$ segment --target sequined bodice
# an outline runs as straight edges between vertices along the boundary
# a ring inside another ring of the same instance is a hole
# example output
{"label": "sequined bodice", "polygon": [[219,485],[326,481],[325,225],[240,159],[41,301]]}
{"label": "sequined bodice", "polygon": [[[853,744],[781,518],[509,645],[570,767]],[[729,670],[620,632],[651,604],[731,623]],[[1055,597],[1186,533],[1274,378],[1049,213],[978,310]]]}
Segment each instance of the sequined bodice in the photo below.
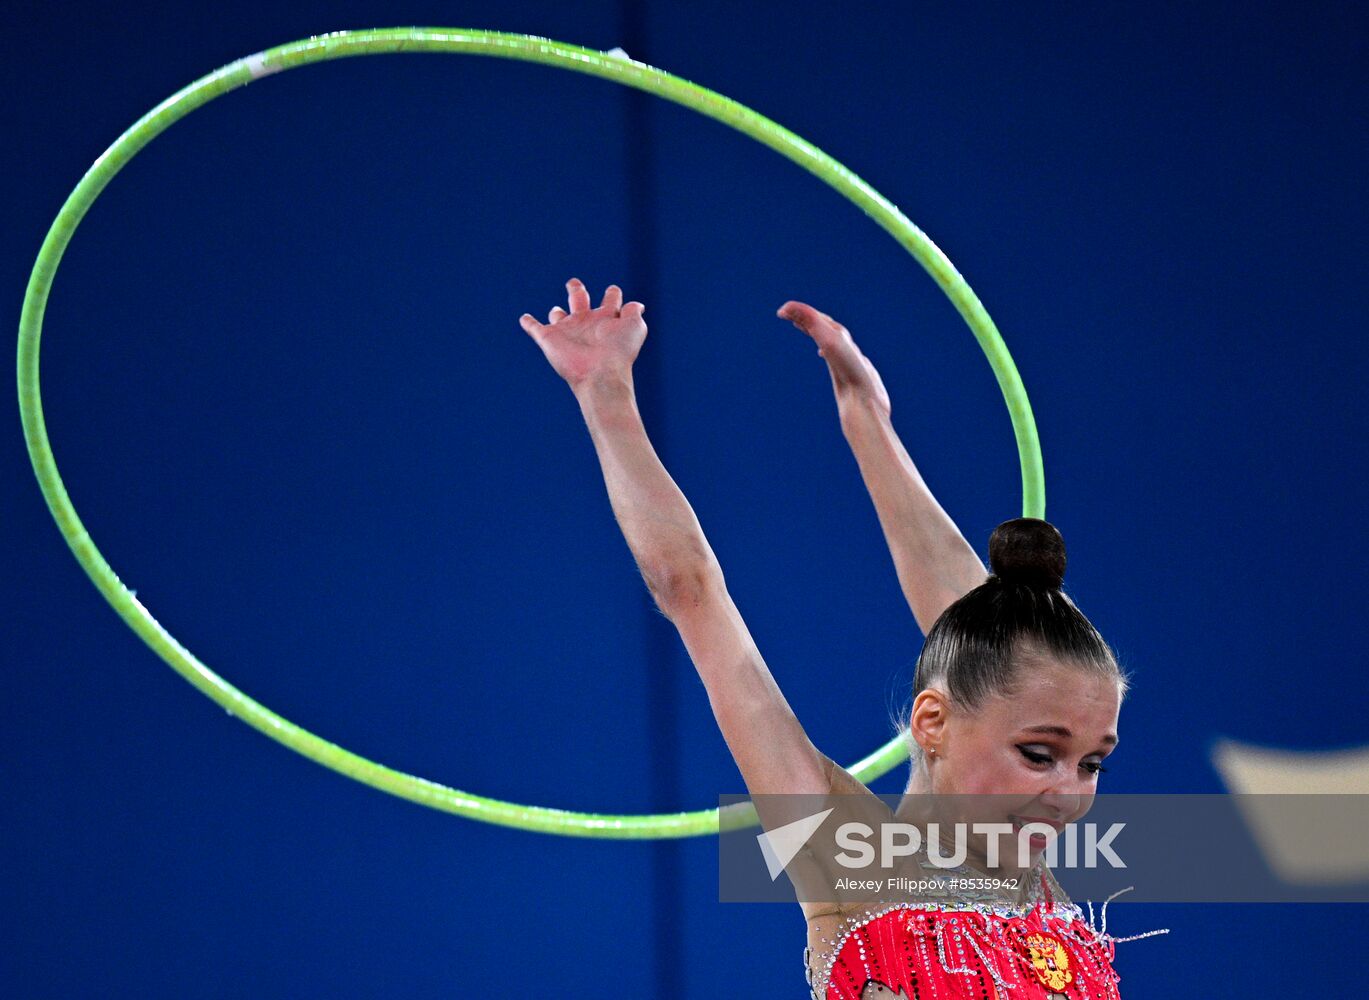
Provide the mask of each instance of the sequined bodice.
{"label": "sequined bodice", "polygon": [[805,949],[805,970],[813,1000],[985,1000],[1118,1000],[1112,940],[1096,931],[1074,903],[1038,903],[1031,907],[964,903],[876,906],[811,921],[809,948]]}

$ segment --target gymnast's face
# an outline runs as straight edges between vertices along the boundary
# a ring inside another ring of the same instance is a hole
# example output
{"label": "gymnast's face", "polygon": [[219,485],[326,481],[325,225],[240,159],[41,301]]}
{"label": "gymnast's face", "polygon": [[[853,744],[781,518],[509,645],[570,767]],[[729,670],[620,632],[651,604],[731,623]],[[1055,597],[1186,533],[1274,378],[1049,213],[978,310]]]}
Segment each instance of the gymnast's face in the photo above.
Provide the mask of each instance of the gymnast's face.
{"label": "gymnast's face", "polygon": [[[936,751],[926,756],[931,791],[940,795],[993,797],[960,800],[976,822],[1011,823],[1015,834],[998,838],[1001,856],[1016,856],[1016,830],[1028,822],[1042,822],[1059,831],[1088,812],[1097,789],[1101,764],[1117,744],[1117,725],[1121,698],[1117,681],[1036,652],[1019,658],[1013,690],[988,697],[974,712],[962,709],[939,692],[921,692],[918,697],[927,716],[919,729],[917,701],[913,711],[914,730],[924,748]],[[1047,837],[1032,836],[1029,845],[1033,864],[1048,845]],[[983,859],[984,838],[970,838],[971,851]]]}

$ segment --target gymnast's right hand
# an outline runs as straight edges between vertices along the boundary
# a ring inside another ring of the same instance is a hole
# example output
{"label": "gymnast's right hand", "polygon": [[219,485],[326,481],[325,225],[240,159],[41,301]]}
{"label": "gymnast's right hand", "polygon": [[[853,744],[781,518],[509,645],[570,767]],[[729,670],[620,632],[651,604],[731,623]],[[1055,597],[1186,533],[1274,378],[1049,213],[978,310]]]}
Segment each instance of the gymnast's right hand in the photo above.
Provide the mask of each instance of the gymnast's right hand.
{"label": "gymnast's right hand", "polygon": [[647,328],[642,318],[644,304],[634,301],[623,304],[621,288],[609,284],[599,308],[591,308],[589,293],[580,279],[573,278],[567,282],[569,313],[559,306],[552,308],[545,325],[526,312],[520,318],[520,324],[538,345],[556,372],[573,388],[593,377],[629,373],[646,335]]}

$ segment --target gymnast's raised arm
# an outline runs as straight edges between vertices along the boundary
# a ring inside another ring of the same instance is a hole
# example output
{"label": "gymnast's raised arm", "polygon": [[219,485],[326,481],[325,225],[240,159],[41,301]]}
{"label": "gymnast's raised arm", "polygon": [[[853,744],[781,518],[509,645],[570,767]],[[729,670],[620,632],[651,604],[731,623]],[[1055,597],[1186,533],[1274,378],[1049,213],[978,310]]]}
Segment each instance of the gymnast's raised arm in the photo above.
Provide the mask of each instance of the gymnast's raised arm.
{"label": "gymnast's raised arm", "polygon": [[876,369],[858,348],[846,328],[827,315],[802,302],[789,301],[776,312],[779,317],[787,319],[813,339],[829,367],[843,432],[856,458],[890,549],[903,593],[924,635],[950,604],[987,580],[988,571],[928,488],[891,425],[891,401]]}
{"label": "gymnast's raised arm", "polygon": [[716,720],[751,794],[827,794],[835,764],[813,746],[777,685],[725,587],[722,570],[688,502],[664,468],[646,434],[636,402],[631,368],[646,335],[641,302],[622,303],[622,290],[610,284],[598,309],[591,308],[588,291],[577,278],[568,282],[570,312],[555,306],[544,325],[526,313],[519,321],[576,396],[594,444],[615,515],[645,581],[660,610],[674,623],[705,686]]}

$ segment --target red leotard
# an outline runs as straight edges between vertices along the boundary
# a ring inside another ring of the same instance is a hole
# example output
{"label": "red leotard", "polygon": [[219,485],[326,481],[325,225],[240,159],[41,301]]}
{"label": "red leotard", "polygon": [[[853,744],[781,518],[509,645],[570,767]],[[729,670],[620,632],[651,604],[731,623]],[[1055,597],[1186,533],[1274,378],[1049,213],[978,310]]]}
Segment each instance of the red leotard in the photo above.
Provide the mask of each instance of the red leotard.
{"label": "red leotard", "polygon": [[962,902],[893,905],[857,912],[841,921],[826,950],[805,949],[805,971],[813,1000],[1101,1000],[1119,1000],[1118,975],[1112,967],[1115,938],[1095,928],[1075,903],[1058,902],[1042,875],[1043,897],[1031,905],[1010,906],[1000,903]]}

